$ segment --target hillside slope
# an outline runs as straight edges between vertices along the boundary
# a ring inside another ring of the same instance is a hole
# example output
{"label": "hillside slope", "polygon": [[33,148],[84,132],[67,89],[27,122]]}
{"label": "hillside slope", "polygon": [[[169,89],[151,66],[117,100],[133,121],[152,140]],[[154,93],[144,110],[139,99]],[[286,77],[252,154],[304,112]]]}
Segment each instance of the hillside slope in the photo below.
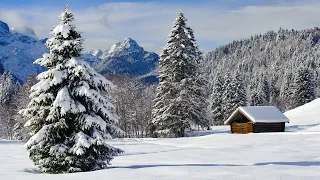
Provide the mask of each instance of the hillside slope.
{"label": "hillside slope", "polygon": [[[213,51],[206,54],[204,61],[204,68],[210,84],[209,88],[210,90],[218,72],[223,77],[228,70],[232,75],[239,66],[244,77],[244,84],[248,87],[247,92],[250,93],[249,88],[250,82],[254,82],[257,77],[267,77],[268,84],[273,86],[273,95],[269,98],[279,100],[279,102],[275,102],[280,109],[290,109],[296,107],[284,100],[280,98],[281,94],[286,94],[290,93],[285,86],[291,86],[298,68],[302,66],[310,68],[310,72],[313,72],[315,82],[319,82],[320,54],[320,28],[315,28],[298,31],[294,30],[288,30],[280,29],[278,32],[270,31],[264,34],[256,35],[246,39],[234,41],[224,46],[219,47]],[[320,83],[316,83],[318,91],[318,95],[320,94],[319,87],[320,87]],[[274,104],[263,104],[266,105],[276,105]]]}
{"label": "hillside slope", "polygon": [[290,124],[287,124],[286,131],[310,132],[320,132],[320,98],[317,99],[304,105],[291,110],[284,113],[290,120]]}

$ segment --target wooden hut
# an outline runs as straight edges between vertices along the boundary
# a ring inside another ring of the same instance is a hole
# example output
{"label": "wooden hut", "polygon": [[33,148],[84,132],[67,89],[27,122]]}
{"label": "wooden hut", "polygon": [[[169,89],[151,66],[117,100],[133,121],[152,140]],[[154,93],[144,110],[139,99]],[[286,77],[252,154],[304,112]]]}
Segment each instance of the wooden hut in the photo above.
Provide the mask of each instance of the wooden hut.
{"label": "wooden hut", "polygon": [[248,107],[240,107],[235,110],[230,117],[226,120],[224,124],[230,125],[232,133],[243,134],[250,133],[273,132],[285,132],[285,123],[289,123],[289,119],[277,108],[272,106],[250,106]]}

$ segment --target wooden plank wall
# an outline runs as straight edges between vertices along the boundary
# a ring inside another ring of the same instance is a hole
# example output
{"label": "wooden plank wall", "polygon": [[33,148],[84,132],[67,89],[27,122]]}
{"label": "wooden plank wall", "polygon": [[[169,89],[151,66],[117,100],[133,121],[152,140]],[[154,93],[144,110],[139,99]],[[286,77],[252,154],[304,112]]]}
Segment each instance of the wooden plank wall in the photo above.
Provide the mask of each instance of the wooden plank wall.
{"label": "wooden plank wall", "polygon": [[237,123],[235,122],[231,124],[231,129],[232,133],[241,134],[245,134],[253,132],[253,124],[251,123]]}

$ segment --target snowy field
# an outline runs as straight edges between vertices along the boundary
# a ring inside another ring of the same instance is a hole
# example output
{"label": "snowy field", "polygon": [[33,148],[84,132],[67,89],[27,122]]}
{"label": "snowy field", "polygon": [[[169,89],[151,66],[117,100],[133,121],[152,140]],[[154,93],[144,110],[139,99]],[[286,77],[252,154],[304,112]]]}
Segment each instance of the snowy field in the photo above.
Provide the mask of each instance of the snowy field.
{"label": "snowy field", "polygon": [[27,153],[20,142],[10,141],[0,141],[0,180],[36,180],[40,179],[51,180],[77,180],[130,179],[146,179],[171,180],[199,179],[228,180],[232,179],[239,180],[257,179],[272,180],[316,180],[320,178],[320,98],[310,103],[286,113],[291,121],[286,130],[291,132],[279,133],[272,133],[239,135],[231,134],[228,126],[216,127],[210,132],[202,133],[201,136],[173,139],[124,139],[111,141],[111,144],[126,151],[122,156],[117,157],[112,161],[112,165],[107,169],[93,172],[53,175],[39,173],[28,158]]}

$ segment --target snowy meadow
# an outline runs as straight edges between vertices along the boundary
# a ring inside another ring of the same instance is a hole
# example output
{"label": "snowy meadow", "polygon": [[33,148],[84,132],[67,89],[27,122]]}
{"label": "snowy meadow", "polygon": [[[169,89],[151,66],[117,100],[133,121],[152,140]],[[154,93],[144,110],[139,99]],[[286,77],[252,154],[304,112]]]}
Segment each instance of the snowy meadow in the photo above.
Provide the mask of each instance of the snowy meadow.
{"label": "snowy meadow", "polygon": [[319,134],[320,121],[319,118],[320,98],[312,102],[285,113],[291,121],[287,126],[287,132],[279,133],[241,134],[230,134],[229,126],[223,126],[213,127],[212,131],[202,131],[199,136],[179,138],[133,138],[115,139],[108,142],[113,146],[123,149],[125,153],[115,158],[107,169],[91,172],[53,175],[47,174],[42,174],[32,163],[29,159],[22,143],[17,141],[0,141],[1,162],[0,167],[0,173],[1,179],[24,179],[28,180],[43,179],[53,180],[57,179],[66,180],[76,179],[80,180],[93,179],[102,179],[107,177],[111,179],[130,179],[134,180],[139,179],[143,180],[156,179],[174,180],[179,179],[216,179],[223,180],[236,179],[240,180],[251,179],[296,180],[315,180],[320,177]]}

